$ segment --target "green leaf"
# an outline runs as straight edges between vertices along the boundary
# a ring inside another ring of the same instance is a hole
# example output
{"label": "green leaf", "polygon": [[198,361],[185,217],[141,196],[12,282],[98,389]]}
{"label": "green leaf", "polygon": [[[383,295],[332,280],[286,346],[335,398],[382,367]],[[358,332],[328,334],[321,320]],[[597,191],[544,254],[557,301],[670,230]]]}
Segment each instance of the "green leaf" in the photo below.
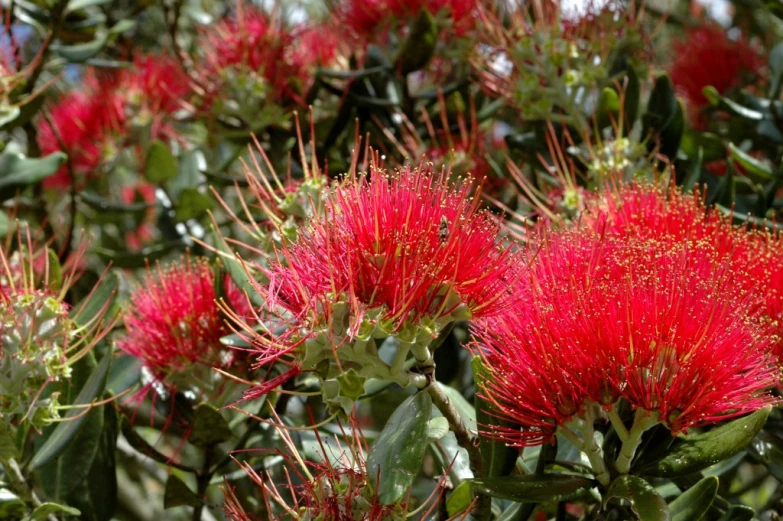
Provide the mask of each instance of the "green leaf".
{"label": "green leaf", "polygon": [[[86,484],[90,469],[97,454],[104,427],[104,407],[96,407],[85,413],[84,409],[76,409],[84,415],[78,431],[67,443],[61,454],[36,470],[36,475],[48,497],[54,501],[71,505],[83,510],[86,517],[89,513],[72,501],[74,495],[79,495],[77,491]],[[71,404],[97,368],[94,354],[90,353],[73,366],[73,373],[69,383],[61,386],[61,398],[66,403]],[[44,437],[38,450],[42,450],[46,443],[57,431],[57,426],[44,430]]]}
{"label": "green leaf", "polygon": [[702,162],[709,162],[725,158],[727,154],[725,146],[719,136],[706,132],[700,132],[689,128],[684,131],[680,145],[681,150],[687,155],[689,159],[696,159],[699,154],[700,149],[703,156],[701,158]]}
{"label": "green leaf", "polygon": [[779,180],[783,179],[783,175],[780,171],[744,152],[732,143],[728,144],[730,156],[732,158],[751,175],[764,180],[770,180],[775,179]]}
{"label": "green leaf", "polygon": [[626,71],[627,81],[625,87],[623,112],[625,120],[624,130],[627,135],[630,132],[638,116],[641,95],[640,84],[637,73],[633,66],[629,65]]}
{"label": "green leaf", "polygon": [[449,431],[449,427],[448,422],[445,417],[439,416],[431,419],[428,423],[428,428],[427,437],[430,442],[437,441],[444,437]]}
{"label": "green leaf", "polygon": [[180,478],[173,474],[167,479],[164,497],[164,508],[168,509],[179,506],[190,506],[195,507],[201,505],[201,501]]}
{"label": "green leaf", "polygon": [[473,484],[474,490],[494,497],[513,501],[537,503],[566,501],[578,496],[593,487],[593,481],[583,477],[555,474],[547,474],[545,475],[533,475],[475,478],[469,481]]}
{"label": "green leaf", "polygon": [[[44,444],[36,453],[30,461],[29,468],[33,470],[40,468],[64,452],[68,445],[78,433],[83,423],[92,413],[84,414],[84,410],[80,408],[71,408],[65,416],[66,421],[60,422]],[[88,405],[103,392],[114,350],[109,349],[98,366],[92,373],[73,402],[74,405]]]}
{"label": "green leaf", "polygon": [[0,519],[19,519],[26,511],[26,506],[23,500],[22,500],[10,491],[0,487]]}
{"label": "green leaf", "polygon": [[21,114],[21,110],[18,106],[10,105],[4,103],[0,103],[0,128],[2,128],[6,125],[14,121]]}
{"label": "green leaf", "polygon": [[111,3],[111,0],[70,0],[67,5],[64,13],[70,13],[81,9],[85,9],[94,6],[98,6],[107,4]]}
{"label": "green leaf", "polygon": [[18,450],[16,444],[15,432],[7,422],[0,422],[0,460],[9,459],[16,459],[18,456]]}
{"label": "green leaf", "polygon": [[65,513],[74,516],[78,516],[82,513],[78,509],[55,503],[47,502],[40,505],[32,512],[30,520],[44,520],[51,514]]}
{"label": "green leaf", "polygon": [[644,466],[639,469],[638,473],[655,477],[674,477],[687,475],[701,470],[726,459],[737,453],[748,445],[763,427],[770,412],[772,406],[767,406],[749,415],[714,428],[706,432],[682,437],[662,459]]}
{"label": "green leaf", "polygon": [[620,98],[617,92],[613,88],[606,87],[601,91],[595,115],[598,128],[602,129],[610,125],[614,121],[618,121],[620,106]]}
{"label": "green leaf", "polygon": [[174,218],[175,222],[184,222],[191,219],[196,219],[204,216],[208,210],[212,208],[212,199],[207,195],[201,192],[196,188],[188,188],[183,190],[177,202],[175,215]]}
{"label": "green leaf", "polygon": [[79,306],[73,310],[71,318],[80,326],[86,326],[106,308],[108,317],[117,295],[120,279],[116,272],[110,271],[100,280],[98,284],[93,290],[90,297]]}
{"label": "green leaf", "polygon": [[242,263],[236,257],[234,253],[224,239],[213,226],[213,235],[216,247],[219,251],[224,254],[220,257],[229,275],[239,290],[247,294],[251,302],[255,306],[261,307],[266,304],[253,286],[249,279],[249,275]]}
{"label": "green leaf", "polygon": [[47,281],[49,285],[49,289],[58,292],[62,287],[63,280],[61,263],[57,254],[53,249],[47,247],[49,275],[49,280]]}
{"label": "green leaf", "polygon": [[60,45],[52,47],[58,54],[67,60],[73,63],[82,63],[95,56],[103,50],[108,40],[108,33],[104,30],[96,32],[96,38],[88,42],[65,46]]}
{"label": "green leaf", "polygon": [[378,497],[382,505],[391,505],[397,503],[410,488],[419,472],[428,445],[424,441],[427,435],[427,430],[432,411],[432,402],[428,392],[420,392],[408,398],[394,411],[379,436],[373,444],[367,459],[367,470],[372,485],[378,492]]}
{"label": "green leaf", "polygon": [[438,29],[433,16],[426,8],[422,8],[415,22],[414,22],[397,58],[397,65],[401,73],[405,75],[418,70],[427,65],[434,55],[438,37]]}
{"label": "green leaf", "polygon": [[763,112],[746,107],[728,98],[721,96],[719,92],[712,86],[708,86],[703,89],[703,93],[711,105],[743,118],[754,121],[759,121],[763,120],[765,116]]}
{"label": "green leaf", "polygon": [[[484,460],[485,470],[485,476],[490,477],[509,475],[514,468],[519,452],[516,448],[509,446],[502,442],[498,442],[480,434],[480,450]],[[502,422],[493,413],[493,405],[479,397],[479,391],[477,391],[474,401],[478,424],[483,426],[496,425],[508,426],[509,422]],[[474,382],[480,385],[488,375],[488,369],[484,366],[480,357],[474,357],[471,362]]]}
{"label": "green leaf", "polygon": [[223,442],[231,438],[232,432],[227,422],[218,410],[213,406],[207,403],[202,403],[197,406],[194,416],[193,428],[188,441],[194,445],[201,447],[213,446]]}
{"label": "green leaf", "polygon": [[466,510],[471,505],[473,498],[471,483],[467,481],[463,481],[450,493],[446,501],[447,512],[450,518],[455,518],[460,513]]}
{"label": "green leaf", "polygon": [[720,519],[720,521],[751,521],[755,516],[755,511],[750,507],[743,505],[732,505]]}
{"label": "green leaf", "polygon": [[766,466],[769,471],[779,482],[783,482],[783,440],[776,434],[765,429],[763,429],[747,448],[749,453],[752,457]]}
{"label": "green leaf", "polygon": [[673,159],[678,149],[684,128],[684,111],[681,103],[677,100],[674,87],[668,75],[664,74],[657,78],[648,102],[647,111],[642,118],[643,126],[643,131],[642,135],[653,143],[657,142],[659,146],[659,152]]}
{"label": "green leaf", "polygon": [[613,499],[627,500],[639,521],[671,521],[671,516],[665,500],[656,492],[653,486],[643,479],[636,476],[623,475],[619,477],[611,484],[604,497],[604,508]]}
{"label": "green leaf", "polygon": [[682,493],[682,494],[669,504],[669,510],[672,521],[698,521],[706,514],[713,502],[717,493],[719,483],[719,479],[715,476],[708,476],[699,481],[698,483]]}
{"label": "green leaf", "polygon": [[0,200],[5,200],[15,195],[16,191],[39,182],[56,173],[68,157],[62,152],[56,152],[43,158],[28,158],[19,153],[9,152],[3,152],[0,157]]}
{"label": "green leaf", "polygon": [[159,140],[154,140],[148,148],[144,168],[145,177],[150,181],[154,183],[162,183],[177,176],[177,161],[163,142]]}

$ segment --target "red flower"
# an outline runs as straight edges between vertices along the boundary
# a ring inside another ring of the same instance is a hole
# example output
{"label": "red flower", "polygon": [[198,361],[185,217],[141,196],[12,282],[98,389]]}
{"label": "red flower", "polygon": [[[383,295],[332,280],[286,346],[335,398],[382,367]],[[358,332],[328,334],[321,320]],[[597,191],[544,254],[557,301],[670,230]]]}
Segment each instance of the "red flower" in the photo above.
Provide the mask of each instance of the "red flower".
{"label": "red flower", "polygon": [[236,13],[211,27],[201,35],[201,47],[204,51],[204,60],[200,67],[199,74],[207,85],[208,105],[215,96],[220,96],[225,83],[239,81],[235,76],[257,75],[267,84],[264,93],[271,102],[280,103],[290,98],[299,104],[304,104],[303,95],[313,81],[313,69],[317,66],[330,64],[336,58],[337,35],[327,27],[304,25],[292,30],[260,9],[241,3]]}
{"label": "red flower", "polygon": [[317,320],[335,299],[344,298],[351,306],[358,321],[368,309],[382,309],[382,319],[400,327],[407,321],[417,323],[424,318],[436,320],[453,312],[462,303],[476,316],[492,315],[503,308],[508,283],[511,277],[510,253],[502,251],[498,243],[499,223],[491,214],[478,210],[478,201],[471,200],[471,186],[465,182],[452,189],[447,183],[448,171],[435,176],[429,169],[408,167],[392,174],[372,168],[368,176],[350,177],[338,187],[326,202],[325,215],[314,217],[311,228],[301,232],[301,239],[272,264],[268,272],[270,283],[263,296],[270,305],[281,305],[298,317]]}
{"label": "red flower", "polygon": [[714,87],[721,95],[743,84],[743,78],[765,66],[763,58],[744,39],[732,40],[724,29],[716,25],[705,25],[688,32],[685,39],[673,45],[674,57],[669,67],[669,74],[679,94],[684,97],[694,126],[703,126],[704,122],[699,112],[709,104],[702,90],[708,86]]}
{"label": "red flower", "polygon": [[[74,174],[82,178],[90,178],[106,158],[108,149],[122,137],[125,120],[121,102],[113,89],[100,79],[91,71],[86,75],[84,90],[69,92],[50,108],[53,127],[44,119],[40,120],[38,128],[38,143],[43,155],[62,150],[69,155]],[[58,172],[44,181],[44,185],[49,188],[58,188],[67,187],[70,183],[67,165],[63,165]]]}
{"label": "red flower", "polygon": [[215,301],[214,277],[212,270],[206,260],[199,259],[192,262],[189,257],[164,269],[158,267],[155,273],[150,272],[132,294],[131,305],[124,317],[126,334],[118,343],[119,348],[131,355],[140,359],[159,377],[172,373],[191,371],[194,363],[209,366],[220,365],[220,338],[227,333],[222,316]]}
{"label": "red flower", "polygon": [[135,57],[133,67],[122,72],[115,80],[115,85],[122,98],[126,116],[139,124],[150,126],[152,139],[172,139],[177,135],[171,126],[172,115],[186,106],[185,100],[191,93],[190,80],[177,61],[166,55],[139,55]]}
{"label": "red flower", "polygon": [[453,24],[459,35],[473,27],[476,21],[478,4],[477,0],[348,0],[339,14],[343,23],[349,27],[355,35],[364,40],[369,39],[380,30],[389,30],[388,20],[394,20],[404,27],[415,19],[421,10],[425,9],[434,15],[446,13]]}
{"label": "red flower", "polygon": [[583,412],[588,400],[610,407],[621,397],[636,407],[655,413],[675,433],[750,412],[774,401],[766,391],[780,379],[770,352],[774,339],[756,320],[759,302],[751,292],[734,289],[743,275],[734,274],[726,257],[705,242],[680,242],[667,237],[646,240],[603,235],[584,229],[554,233],[529,250],[530,268],[515,291],[520,297],[506,315],[482,321],[479,326],[480,350],[492,374],[483,384],[483,394],[498,407],[499,415],[522,428],[497,429],[492,434],[512,444],[527,445],[549,440],[558,426]]}

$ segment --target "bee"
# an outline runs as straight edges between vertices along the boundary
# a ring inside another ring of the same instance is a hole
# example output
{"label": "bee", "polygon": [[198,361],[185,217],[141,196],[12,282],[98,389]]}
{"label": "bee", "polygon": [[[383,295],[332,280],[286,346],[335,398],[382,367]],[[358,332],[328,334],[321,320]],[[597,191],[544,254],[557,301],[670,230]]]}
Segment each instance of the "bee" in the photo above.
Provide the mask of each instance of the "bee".
{"label": "bee", "polygon": [[444,243],[447,241],[449,233],[449,221],[445,215],[441,217],[439,227],[438,229],[440,242]]}

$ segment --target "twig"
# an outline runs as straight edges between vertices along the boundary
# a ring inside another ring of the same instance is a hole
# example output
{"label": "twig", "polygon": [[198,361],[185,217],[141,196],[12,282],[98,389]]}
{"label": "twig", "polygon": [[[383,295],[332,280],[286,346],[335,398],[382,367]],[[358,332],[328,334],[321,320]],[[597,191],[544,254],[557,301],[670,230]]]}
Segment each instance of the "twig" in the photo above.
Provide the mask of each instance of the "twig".
{"label": "twig", "polygon": [[[458,445],[467,451],[470,467],[475,477],[484,476],[484,460],[479,448],[479,438],[473,435],[468,429],[461,416],[437,381],[432,381],[425,389],[432,399],[434,404],[447,420],[450,428],[455,435]],[[473,515],[475,519],[479,521],[488,519],[491,514],[491,502],[488,496],[477,493]]]}

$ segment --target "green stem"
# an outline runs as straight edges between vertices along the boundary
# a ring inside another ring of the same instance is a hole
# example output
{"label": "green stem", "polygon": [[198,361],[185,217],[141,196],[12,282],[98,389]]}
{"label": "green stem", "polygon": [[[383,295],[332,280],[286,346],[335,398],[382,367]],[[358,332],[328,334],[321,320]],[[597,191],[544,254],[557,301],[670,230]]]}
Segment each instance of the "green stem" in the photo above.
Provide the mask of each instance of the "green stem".
{"label": "green stem", "polygon": [[581,433],[581,437],[568,427],[564,425],[560,427],[560,431],[566,438],[586,455],[592,468],[593,473],[598,481],[604,486],[608,486],[611,481],[611,476],[604,462],[602,450],[595,440],[593,421],[594,423],[593,409],[593,405],[588,405],[588,410],[583,420],[579,419],[574,423],[578,426]]}
{"label": "green stem", "polygon": [[620,453],[615,463],[615,467],[617,471],[623,474],[627,474],[630,470],[631,464],[641,443],[643,434],[658,423],[658,412],[651,412],[641,409],[637,409],[632,427],[629,432],[627,439],[623,442]]}
{"label": "green stem", "polygon": [[625,426],[617,411],[617,403],[612,408],[607,414],[612,425],[615,431],[622,442],[627,442],[629,435],[629,431]]}
{"label": "green stem", "polygon": [[192,519],[192,521],[199,521],[201,520],[205,502],[205,496],[214,471],[210,470],[215,453],[215,445],[208,445],[205,449],[204,461],[200,472],[196,475],[197,485],[197,496],[200,502],[194,509]]}

